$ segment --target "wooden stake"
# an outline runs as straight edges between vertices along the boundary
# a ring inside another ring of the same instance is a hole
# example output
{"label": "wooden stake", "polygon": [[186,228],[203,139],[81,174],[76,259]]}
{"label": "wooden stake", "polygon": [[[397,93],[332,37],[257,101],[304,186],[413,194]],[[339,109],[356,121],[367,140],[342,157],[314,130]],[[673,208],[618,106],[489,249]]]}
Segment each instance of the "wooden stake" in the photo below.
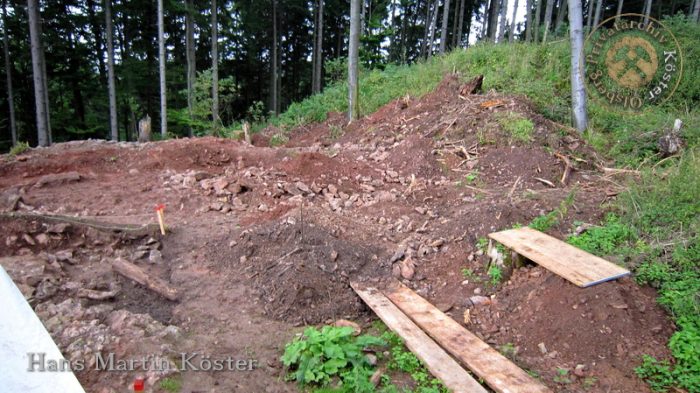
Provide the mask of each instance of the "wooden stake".
{"label": "wooden stake", "polygon": [[166,235],[164,220],[164,213],[163,213],[165,206],[166,205],[160,204],[156,206],[156,210],[160,229],[162,235]]}

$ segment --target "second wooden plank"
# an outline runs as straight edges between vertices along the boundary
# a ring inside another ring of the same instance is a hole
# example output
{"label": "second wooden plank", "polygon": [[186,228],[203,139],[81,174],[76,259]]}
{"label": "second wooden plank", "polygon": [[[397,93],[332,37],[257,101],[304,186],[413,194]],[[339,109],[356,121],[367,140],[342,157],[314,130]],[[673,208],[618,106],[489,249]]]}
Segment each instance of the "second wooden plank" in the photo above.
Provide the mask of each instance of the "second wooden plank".
{"label": "second wooden plank", "polygon": [[459,360],[498,393],[553,393],[550,389],[530,376],[523,370],[488,345],[413,291],[398,282],[385,292],[386,296],[401,310],[441,346]]}
{"label": "second wooden plank", "polygon": [[441,380],[446,387],[454,393],[487,393],[486,389],[482,386],[465,370],[393,304],[379,291],[373,288],[363,288],[355,283],[350,284],[355,291],[363,300],[380,318],[389,328],[400,336],[405,341],[405,345],[424,363],[433,376]]}

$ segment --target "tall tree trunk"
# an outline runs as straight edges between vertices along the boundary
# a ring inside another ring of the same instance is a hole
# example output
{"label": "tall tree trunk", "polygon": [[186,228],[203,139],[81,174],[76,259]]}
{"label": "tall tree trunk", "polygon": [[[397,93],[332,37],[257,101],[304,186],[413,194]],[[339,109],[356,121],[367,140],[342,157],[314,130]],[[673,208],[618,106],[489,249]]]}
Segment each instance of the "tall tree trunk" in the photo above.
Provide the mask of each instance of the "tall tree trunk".
{"label": "tall tree trunk", "polygon": [[361,22],[360,31],[360,35],[362,36],[366,34],[367,23],[366,18],[367,9],[366,2],[369,0],[361,0],[361,7],[360,24]]}
{"label": "tall tree trunk", "polygon": [[532,10],[532,1],[537,1],[535,0],[526,0],[526,40],[527,42],[531,42],[532,38],[532,27],[533,23]]}
{"label": "tall tree trunk", "polygon": [[594,19],[593,24],[593,28],[597,27],[600,21],[601,14],[603,6],[603,0],[597,0]]}
{"label": "tall tree trunk", "polygon": [[454,7],[453,20],[451,38],[450,48],[455,48],[457,45],[457,29],[459,17],[460,2],[456,2]]}
{"label": "tall tree trunk", "polygon": [[693,11],[693,16],[692,20],[693,20],[696,22],[700,22],[700,0],[695,0],[695,3]]}
{"label": "tall tree trunk", "polygon": [[116,95],[114,61],[113,34],[113,26],[111,10],[111,0],[105,0],[106,39],[107,43],[108,59],[108,88],[109,102],[110,124],[111,138],[114,142],[119,140],[118,133],[117,110]]}
{"label": "tall tree trunk", "polygon": [[588,122],[586,104],[586,96],[583,73],[584,68],[584,57],[582,54],[583,50],[584,38],[582,14],[583,14],[581,0],[569,0],[569,18],[570,30],[571,52],[571,77],[573,125],[581,133],[587,129]]}
{"label": "tall tree trunk", "polygon": [[508,0],[501,0],[499,17],[500,19],[499,25],[498,40],[499,43],[503,42],[506,27],[507,19],[507,12]]}
{"label": "tall tree trunk", "polygon": [[620,16],[622,12],[623,4],[624,0],[618,0],[618,4],[616,13],[616,17],[620,18],[618,17]]}
{"label": "tall tree trunk", "polygon": [[314,0],[312,9],[313,13],[314,24],[312,40],[312,57],[311,62],[312,68],[311,85],[311,89],[313,95],[317,92],[316,83],[316,67],[317,45],[318,23],[318,0]]}
{"label": "tall tree trunk", "polygon": [[512,15],[510,32],[509,37],[509,42],[511,43],[514,41],[515,37],[517,24],[516,23],[517,10],[518,8],[519,2],[518,0],[514,0],[514,3]]}
{"label": "tall tree trunk", "polygon": [[568,7],[567,0],[560,0],[560,2],[557,14],[556,22],[554,28],[555,32],[559,31],[561,27],[568,10]]}
{"label": "tall tree trunk", "polygon": [[38,0],[28,0],[28,13],[30,33],[32,63],[33,73],[35,102],[38,144],[40,146],[48,146],[50,142],[49,140],[48,119],[46,111],[45,98],[46,94],[45,89],[46,85],[43,79],[45,75],[42,63],[43,59],[43,49],[41,41],[40,14]]}
{"label": "tall tree trunk", "polygon": [[594,8],[592,4],[594,0],[587,0],[586,5],[587,3],[587,9],[586,28],[586,32],[590,32],[591,31],[593,16],[593,12]]}
{"label": "tall tree trunk", "polygon": [[359,117],[359,88],[358,73],[359,51],[360,25],[360,2],[365,0],[351,0],[350,21],[349,51],[348,56],[348,88],[349,92],[348,111],[348,120],[351,122]]}
{"label": "tall tree trunk", "polygon": [[94,0],[87,0],[86,3],[88,15],[88,18],[92,27],[93,34],[95,38],[95,52],[98,63],[98,69],[101,83],[106,85],[106,69],[103,54],[102,31],[101,24],[96,16]]}
{"label": "tall tree trunk", "polygon": [[9,55],[9,34],[7,26],[7,14],[6,10],[7,0],[3,0],[2,6],[3,36],[3,45],[6,76],[7,90],[7,96],[10,120],[10,127],[12,143],[13,147],[17,144],[18,140],[15,115],[14,98],[12,79],[12,73],[13,67]]}
{"label": "tall tree trunk", "polygon": [[432,56],[434,43],[438,12],[439,12],[439,0],[435,0],[433,8],[433,12],[431,21],[430,26],[430,30],[428,43],[427,48],[427,57]]}
{"label": "tall tree trunk", "polygon": [[456,47],[461,47],[462,45],[463,31],[463,25],[465,9],[465,0],[460,0],[460,7],[458,23],[457,34],[457,40]]}
{"label": "tall tree trunk", "polygon": [[161,136],[165,138],[167,131],[167,108],[166,85],[166,64],[165,49],[164,26],[164,15],[163,0],[158,0],[158,23],[159,63],[159,71],[160,93],[160,106]]}
{"label": "tall tree trunk", "polygon": [[319,0],[317,25],[318,23],[318,32],[316,36],[316,51],[314,67],[314,78],[313,85],[316,89],[312,93],[320,93],[322,89],[322,78],[323,56],[323,12],[324,2],[323,0]]}
{"label": "tall tree trunk", "polygon": [[424,35],[423,39],[421,43],[421,50],[420,54],[423,58],[427,57],[427,44],[429,36],[431,13],[433,2],[429,0],[427,0],[426,5],[426,14],[424,26]]}
{"label": "tall tree trunk", "polygon": [[220,126],[221,122],[219,114],[219,91],[218,87],[219,83],[218,74],[218,23],[217,19],[218,9],[216,0],[212,0],[211,5],[211,46],[212,68],[212,119],[214,123],[215,130],[218,132],[218,127]]}
{"label": "tall tree trunk", "polygon": [[540,31],[541,11],[541,6],[543,1],[550,1],[548,0],[534,0],[536,1],[536,5],[535,18],[533,25],[534,33],[534,42],[539,42],[540,34],[539,36]]}
{"label": "tall tree trunk", "polygon": [[646,26],[648,23],[650,16],[652,8],[652,0],[646,0],[643,14],[644,14],[644,25]]}
{"label": "tall tree trunk", "polygon": [[449,21],[449,16],[450,0],[444,0],[444,4],[441,31],[440,45],[439,50],[440,50],[440,54],[444,54],[446,49],[447,34],[447,30]]}
{"label": "tall tree trunk", "polygon": [[279,115],[278,90],[279,85],[278,80],[278,48],[277,25],[277,0],[272,0],[273,16],[273,35],[271,67],[272,70],[271,75],[271,103],[272,111],[275,116]]}
{"label": "tall tree trunk", "polygon": [[554,0],[547,0],[545,14],[545,19],[544,24],[543,43],[546,43],[549,30],[550,30],[552,16],[553,10]]}
{"label": "tall tree trunk", "polygon": [[491,5],[490,9],[489,20],[488,37],[490,41],[495,42],[497,37],[498,27],[498,20],[500,13],[500,0],[491,0]]}
{"label": "tall tree trunk", "polygon": [[[186,33],[186,51],[187,73],[187,96],[188,114],[191,122],[193,118],[194,113],[194,85],[196,78],[196,62],[194,36],[194,7],[193,0],[186,0],[186,13],[185,17]],[[188,134],[191,138],[193,135],[193,129],[191,125],[188,128]]]}

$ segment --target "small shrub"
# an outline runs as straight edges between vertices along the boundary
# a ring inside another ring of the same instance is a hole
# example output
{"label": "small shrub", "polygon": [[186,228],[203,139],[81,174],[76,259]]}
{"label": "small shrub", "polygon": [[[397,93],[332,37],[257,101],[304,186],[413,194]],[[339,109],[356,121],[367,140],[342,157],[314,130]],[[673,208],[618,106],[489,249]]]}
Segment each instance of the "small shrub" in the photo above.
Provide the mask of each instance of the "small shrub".
{"label": "small shrub", "polygon": [[25,142],[19,142],[14,146],[12,147],[9,153],[9,156],[13,157],[15,156],[23,153],[30,149],[29,143]]}
{"label": "small shrub", "polygon": [[523,142],[528,142],[532,141],[532,134],[534,129],[534,125],[531,120],[527,119],[516,113],[511,112],[505,115],[499,116],[497,118],[500,125],[509,135],[513,140]]}
{"label": "small shrub", "polygon": [[312,384],[322,386],[328,385],[333,377],[339,377],[343,385],[358,387],[357,391],[366,391],[359,388],[367,386],[368,380],[373,371],[362,350],[369,346],[382,346],[386,345],[385,341],[373,336],[365,335],[354,337],[352,327],[340,327],[324,326],[320,331],[314,328],[307,328],[301,338],[296,338],[286,346],[281,360],[285,366],[293,370],[289,375],[290,379],[295,380],[302,385]]}
{"label": "small shrub", "polygon": [[180,380],[174,378],[168,377],[163,379],[162,379],[159,384],[160,388],[168,392],[172,393],[176,393],[181,391],[182,387]]}

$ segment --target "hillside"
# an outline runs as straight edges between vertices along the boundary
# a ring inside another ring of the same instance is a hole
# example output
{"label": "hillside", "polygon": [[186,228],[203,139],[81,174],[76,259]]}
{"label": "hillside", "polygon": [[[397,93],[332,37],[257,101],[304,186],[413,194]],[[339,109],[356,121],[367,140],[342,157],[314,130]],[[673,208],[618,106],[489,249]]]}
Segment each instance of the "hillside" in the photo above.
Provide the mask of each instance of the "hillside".
{"label": "hillside", "polygon": [[[700,290],[700,170],[698,92],[694,77],[698,72],[700,29],[679,20],[672,22],[686,50],[686,78],[668,105],[642,113],[617,113],[594,103],[590,105],[591,133],[579,136],[569,125],[567,45],[564,41],[545,45],[482,45],[417,64],[364,73],[361,83],[362,118],[348,125],[343,114],[346,88],[341,82],[294,106],[253,137],[253,145],[227,138],[187,138],[145,143],[92,141],[70,142],[3,156],[0,169],[2,259],[67,358],[89,360],[95,353],[112,352],[128,358],[150,353],[168,359],[183,351],[256,359],[258,366],[246,373],[147,372],[148,386],[208,391],[297,391],[279,360],[286,345],[303,327],[327,325],[344,318],[356,322],[365,332],[380,334],[385,330],[349,286],[351,279],[378,285],[394,278],[402,281],[554,391],[646,392],[673,387],[700,392],[700,310],[697,295]],[[528,225],[635,271],[634,276],[582,290],[534,263],[517,269],[489,264],[485,239],[490,232]],[[404,367],[410,354],[397,343],[372,353],[384,375],[375,391],[437,392],[438,388],[419,374],[420,365]],[[110,261],[125,259],[177,289],[178,301],[171,301],[113,271]],[[154,205],[165,203],[166,235],[99,229],[83,225],[86,218],[115,225],[155,223]],[[89,391],[123,389],[138,372],[102,373],[89,369],[76,374]],[[678,117],[683,120],[684,152],[665,158],[657,152],[657,141]],[[483,74],[483,90],[472,92],[470,81]],[[68,224],[57,224],[50,215],[75,216]]]}

